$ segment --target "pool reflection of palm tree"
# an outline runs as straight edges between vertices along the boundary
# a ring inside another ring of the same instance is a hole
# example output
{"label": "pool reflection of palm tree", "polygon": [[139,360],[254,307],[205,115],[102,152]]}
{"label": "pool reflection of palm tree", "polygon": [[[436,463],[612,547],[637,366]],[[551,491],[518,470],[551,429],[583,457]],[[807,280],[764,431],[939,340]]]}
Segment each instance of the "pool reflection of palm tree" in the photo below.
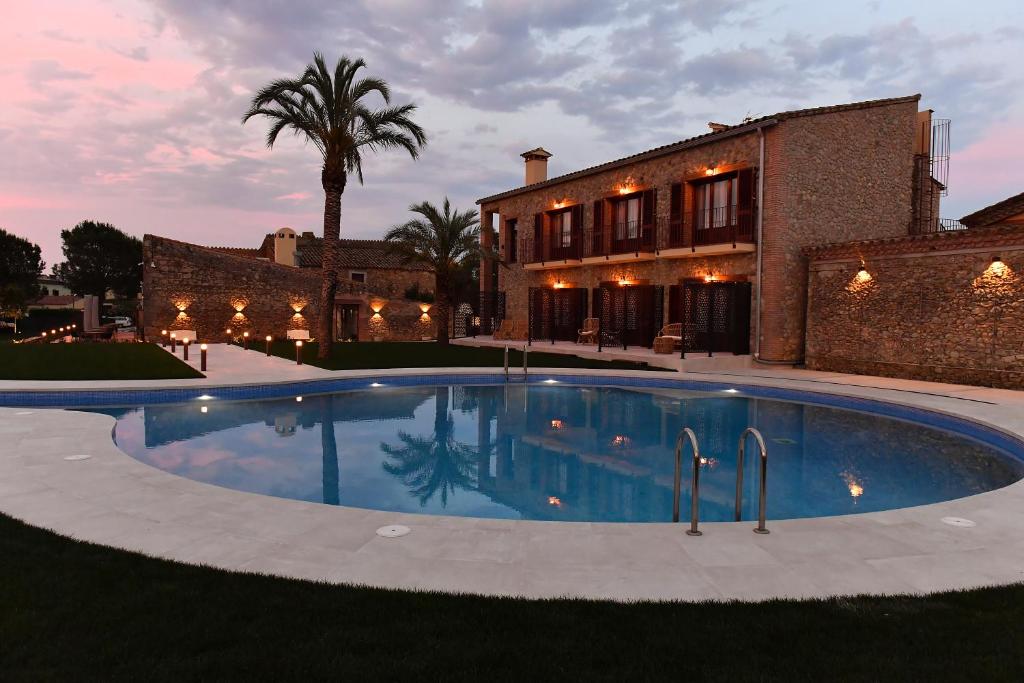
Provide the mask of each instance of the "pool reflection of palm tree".
{"label": "pool reflection of palm tree", "polygon": [[399,446],[382,443],[380,449],[390,457],[382,464],[385,471],[401,479],[423,507],[440,491],[441,505],[446,507],[449,493],[458,489],[469,490],[476,487],[478,450],[453,438],[453,418],[449,413],[449,388],[440,386],[435,393],[435,417],[433,434],[428,437],[414,436],[402,431],[398,432]]}
{"label": "pool reflection of palm tree", "polygon": [[321,430],[322,452],[322,493],[324,504],[339,505],[340,501],[339,478],[339,467],[335,429],[333,395],[327,395],[321,398]]}

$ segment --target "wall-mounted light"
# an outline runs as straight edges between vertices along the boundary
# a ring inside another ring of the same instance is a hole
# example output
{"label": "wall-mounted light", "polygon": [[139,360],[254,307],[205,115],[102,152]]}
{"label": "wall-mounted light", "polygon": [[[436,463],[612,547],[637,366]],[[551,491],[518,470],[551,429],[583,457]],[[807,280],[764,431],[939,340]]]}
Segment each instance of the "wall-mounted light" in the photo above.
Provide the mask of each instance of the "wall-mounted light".
{"label": "wall-mounted light", "polygon": [[713,167],[708,167],[705,171],[705,175],[708,176],[712,176],[717,174],[717,168],[712,166]]}
{"label": "wall-mounted light", "polygon": [[561,500],[555,496],[548,496],[548,505],[555,507],[560,507],[562,504]]}
{"label": "wall-mounted light", "polygon": [[714,275],[712,274],[708,274],[704,276],[704,281],[709,283],[711,282],[715,282],[718,278]]}
{"label": "wall-mounted light", "polygon": [[560,419],[551,419],[550,425],[552,430],[561,430],[564,426],[564,422]]}
{"label": "wall-mounted light", "polygon": [[630,194],[636,190],[636,182],[632,176],[627,176],[617,188],[618,194],[623,195]]}
{"label": "wall-mounted light", "polygon": [[561,198],[563,199],[557,200],[553,203],[553,207],[556,209],[564,208],[570,204],[570,200],[567,198]]}
{"label": "wall-mounted light", "polygon": [[859,265],[855,280],[859,283],[865,283],[871,280],[872,278],[871,274],[867,270],[865,262],[862,260]]}
{"label": "wall-mounted light", "polygon": [[567,286],[561,279],[557,279],[553,284],[552,287],[555,289],[561,289],[566,287]]}
{"label": "wall-mounted light", "polygon": [[631,284],[630,280],[626,278],[620,278],[618,281],[619,286],[623,286],[623,287],[627,286]]}

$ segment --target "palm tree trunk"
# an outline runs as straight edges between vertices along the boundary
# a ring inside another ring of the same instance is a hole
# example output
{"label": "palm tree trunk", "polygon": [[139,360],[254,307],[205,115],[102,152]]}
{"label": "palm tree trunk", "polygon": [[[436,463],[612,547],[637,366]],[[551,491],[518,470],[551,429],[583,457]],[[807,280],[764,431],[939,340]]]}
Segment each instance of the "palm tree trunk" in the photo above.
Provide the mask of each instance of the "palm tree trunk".
{"label": "palm tree trunk", "polygon": [[335,295],[337,287],[338,243],[340,232],[341,197],[346,183],[329,180],[326,171],[322,175],[322,182],[325,192],[325,201],[323,231],[323,252],[320,312],[317,336],[319,340],[318,359],[330,358],[334,336]]}
{"label": "palm tree trunk", "polygon": [[438,344],[446,347],[449,343],[450,294],[449,291],[449,284],[447,280],[439,275],[435,275],[435,319],[437,328],[436,335]]}

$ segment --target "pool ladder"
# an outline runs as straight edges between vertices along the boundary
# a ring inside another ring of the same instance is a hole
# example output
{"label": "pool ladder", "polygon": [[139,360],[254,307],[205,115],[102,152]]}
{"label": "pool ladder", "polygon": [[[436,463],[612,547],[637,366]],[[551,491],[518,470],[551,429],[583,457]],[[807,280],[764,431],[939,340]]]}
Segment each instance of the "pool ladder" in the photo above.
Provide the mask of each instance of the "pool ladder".
{"label": "pool ladder", "polygon": [[[690,527],[686,533],[691,536],[701,536],[702,532],[698,529],[699,517],[699,489],[701,458],[696,434],[691,428],[685,427],[679,433],[676,440],[673,494],[673,522],[678,522],[680,517],[680,499],[682,468],[682,456],[687,440],[691,446],[692,456],[691,497],[691,514]],[[758,511],[758,524],[754,532],[760,534],[768,534],[765,524],[766,512],[766,493],[767,451],[763,437],[757,428],[749,427],[740,435],[738,450],[735,507],[735,521],[741,521],[743,475],[746,445],[749,436],[753,436],[758,447],[760,459],[760,473]]]}
{"label": "pool ladder", "polygon": [[[509,379],[509,347],[507,344],[504,348],[504,378],[507,383]],[[528,346],[523,346],[523,372],[524,380],[528,373]]]}

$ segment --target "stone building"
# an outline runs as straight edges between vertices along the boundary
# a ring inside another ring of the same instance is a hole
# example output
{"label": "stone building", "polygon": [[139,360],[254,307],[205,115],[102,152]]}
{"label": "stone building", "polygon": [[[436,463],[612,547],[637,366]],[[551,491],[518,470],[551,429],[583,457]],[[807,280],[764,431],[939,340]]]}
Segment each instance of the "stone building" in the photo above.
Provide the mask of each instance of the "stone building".
{"label": "stone building", "polygon": [[525,153],[525,186],[479,199],[485,247],[495,234],[504,268],[485,262],[481,276],[482,300],[494,310],[484,318],[520,320],[534,338],[574,339],[584,317],[600,318],[606,344],[649,345],[663,324],[683,321],[688,350],[745,352],[762,362],[795,364],[804,361],[807,299],[807,247],[857,240],[892,238],[938,230],[938,198],[944,190],[944,145],[948,140],[948,122],[933,121],[929,110],[918,111],[919,95],[902,97],[783,112],[731,125],[713,123],[705,134],[550,179],[545,172],[551,153],[541,147]]}
{"label": "stone building", "polygon": [[[257,249],[206,247],[146,234],[143,241],[143,328],[146,339],[160,339],[161,330],[194,329],[200,342],[224,340],[229,328],[235,338],[248,331],[251,338],[261,340],[268,335],[284,338],[290,330],[306,330],[315,337],[321,310],[321,243],[308,233],[300,237],[286,227],[273,234]],[[382,241],[343,240],[342,267],[338,277],[338,289],[333,306],[334,334],[335,340],[419,340],[436,336],[431,304],[407,299],[403,294],[415,283],[424,292],[432,292],[433,274],[419,266],[406,267],[385,253]]]}
{"label": "stone building", "polygon": [[[339,279],[365,284],[376,293],[391,297],[402,297],[407,290],[414,288],[423,293],[432,294],[434,287],[434,277],[428,266],[420,263],[405,264],[400,257],[390,252],[384,240],[348,239],[339,239]],[[210,247],[215,250],[261,260],[266,260],[293,267],[318,269],[322,267],[323,239],[310,232],[296,233],[292,228],[284,227],[265,236],[258,248]]]}

